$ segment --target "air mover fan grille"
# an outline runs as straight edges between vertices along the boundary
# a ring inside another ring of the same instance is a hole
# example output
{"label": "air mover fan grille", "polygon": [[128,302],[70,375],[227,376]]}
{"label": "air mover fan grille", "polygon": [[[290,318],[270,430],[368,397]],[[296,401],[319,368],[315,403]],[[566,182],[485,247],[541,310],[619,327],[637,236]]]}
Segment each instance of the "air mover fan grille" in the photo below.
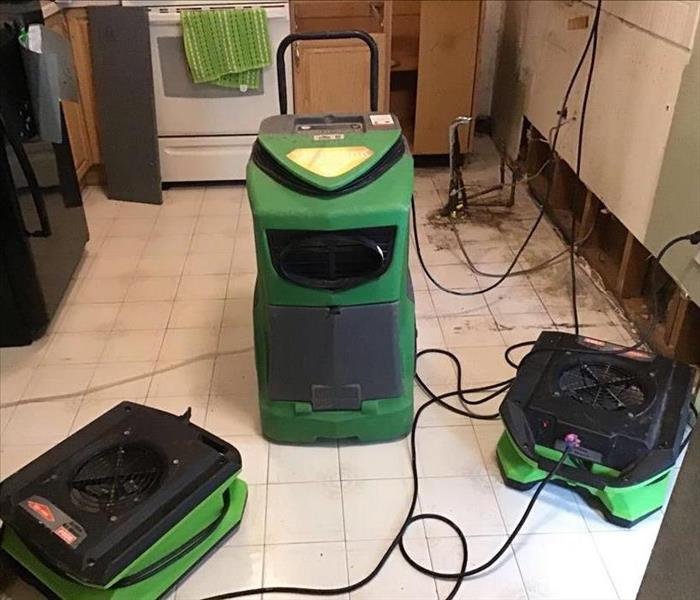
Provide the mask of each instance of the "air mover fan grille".
{"label": "air mover fan grille", "polygon": [[634,373],[625,369],[602,362],[581,362],[564,369],[561,373],[559,379],[559,385],[562,392],[582,404],[599,408],[603,410],[611,411],[635,409],[645,403],[645,395]]}
{"label": "air mover fan grille", "polygon": [[105,512],[111,514],[123,512],[133,506],[154,491],[160,482],[164,467],[163,462],[157,452],[150,448],[138,445],[115,445],[88,459],[78,468],[69,484],[72,499],[76,506],[90,512]]}
{"label": "air mover fan grille", "polygon": [[[534,458],[533,446],[561,450],[564,437],[571,433],[577,435],[582,445],[571,452],[580,458],[626,473],[625,485],[647,480],[650,474],[659,473],[669,467],[678,455],[689,412],[688,407],[696,374],[692,367],[660,356],[643,352],[625,352],[623,347],[602,341],[560,332],[542,332],[528,357],[522,361],[516,377],[500,408],[505,426],[516,445],[527,457]],[[585,468],[587,480],[595,479],[595,485],[607,485],[607,474],[594,474]]]}
{"label": "air mover fan grille", "polygon": [[338,290],[347,289],[371,280],[382,274],[390,264],[394,241],[395,226],[337,231],[326,231],[269,230],[267,233],[273,264],[277,272],[286,279],[305,287],[320,289]]}

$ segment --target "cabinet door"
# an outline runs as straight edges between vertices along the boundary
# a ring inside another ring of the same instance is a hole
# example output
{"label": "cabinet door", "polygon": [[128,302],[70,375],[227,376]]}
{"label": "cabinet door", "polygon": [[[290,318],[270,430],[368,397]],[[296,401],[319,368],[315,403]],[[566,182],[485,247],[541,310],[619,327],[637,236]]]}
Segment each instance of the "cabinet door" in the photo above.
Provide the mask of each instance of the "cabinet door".
{"label": "cabinet door", "polygon": [[92,163],[96,164],[101,162],[96,113],[96,106],[91,59],[90,51],[89,28],[87,13],[86,9],[77,8],[66,11],[66,20],[71,41],[80,97]]}
{"label": "cabinet door", "polygon": [[455,2],[448,0],[421,1],[419,51],[414,142],[413,151],[417,154],[448,154],[448,127],[455,117],[472,115],[473,99],[476,67],[481,4],[478,0]]}
{"label": "cabinet door", "polygon": [[[61,101],[75,168],[78,180],[82,179],[92,165],[82,106],[80,102]],[[45,25],[52,31],[69,40],[68,32],[62,13],[57,13],[45,21]]]}
{"label": "cabinet door", "polygon": [[[368,112],[370,108],[369,103],[369,51],[363,42],[355,40],[340,40],[336,41],[307,41],[297,42],[292,50],[293,62],[295,113],[302,114],[333,112]],[[379,49],[379,110],[387,110],[386,79],[387,65],[384,34],[372,34]]]}

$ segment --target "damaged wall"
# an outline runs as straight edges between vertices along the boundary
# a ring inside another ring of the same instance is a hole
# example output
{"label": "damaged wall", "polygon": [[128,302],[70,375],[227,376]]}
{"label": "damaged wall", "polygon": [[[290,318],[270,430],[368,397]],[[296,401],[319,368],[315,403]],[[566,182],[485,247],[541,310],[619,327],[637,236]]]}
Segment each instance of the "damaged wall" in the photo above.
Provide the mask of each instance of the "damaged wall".
{"label": "damaged wall", "polygon": [[[603,1],[596,63],[586,119],[581,179],[643,244],[655,228],[649,225],[682,77],[689,62],[698,20],[699,2],[654,2],[638,1],[614,2]],[[565,89],[585,44],[594,15],[595,2],[566,0],[506,2],[493,97],[494,136],[497,144],[514,159],[518,153],[524,116],[544,135],[555,125]],[[579,123],[575,121],[562,127],[557,152],[570,166],[575,167]],[[579,116],[588,64],[587,60],[569,100],[569,117]]]}
{"label": "damaged wall", "polygon": [[[657,252],[668,240],[700,228],[700,28],[698,28],[691,60],[684,72],[671,126],[668,144],[664,157],[648,230],[644,243],[652,252]],[[700,306],[700,264],[695,257],[700,255],[700,247],[682,244],[670,251],[664,261],[664,267],[673,274],[695,303]]]}

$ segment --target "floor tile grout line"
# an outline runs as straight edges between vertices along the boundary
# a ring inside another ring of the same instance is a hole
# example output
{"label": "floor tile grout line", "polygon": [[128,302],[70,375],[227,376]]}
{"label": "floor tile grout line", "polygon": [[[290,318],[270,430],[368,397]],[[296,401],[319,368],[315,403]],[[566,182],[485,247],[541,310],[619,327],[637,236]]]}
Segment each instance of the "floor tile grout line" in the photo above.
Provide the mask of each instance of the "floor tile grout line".
{"label": "floor tile grout line", "polygon": [[[265,506],[263,518],[262,546],[262,555],[263,553],[262,563],[261,586],[264,586],[265,578],[265,561],[267,556],[268,536],[268,526],[270,495],[270,465],[271,459],[270,444],[268,440],[264,438],[266,453],[265,494]],[[224,310],[221,321],[223,330],[223,324],[225,313],[225,300],[224,303]],[[228,292],[229,279],[226,292]],[[241,209],[239,206],[239,215]],[[264,600],[264,595],[261,596]]]}
{"label": "floor tile grout line", "polygon": [[[175,301],[177,300],[178,293],[181,286],[186,258],[182,265],[175,290],[171,301],[170,302],[170,310],[161,340],[154,367],[156,371],[159,360],[160,361],[164,346],[169,324],[171,319]],[[192,246],[194,235],[194,230],[196,226],[196,220],[201,210],[201,205],[202,201],[200,199],[199,207],[195,221],[195,225],[189,235],[188,249],[184,256],[187,257]],[[149,396],[153,383],[153,377],[151,377],[146,395],[146,402]],[[167,198],[167,191],[164,195],[164,203]],[[204,195],[204,189],[202,192],[202,200]],[[206,418],[206,410],[205,412],[205,420]]]}
{"label": "floor tile grout line", "polygon": [[[230,284],[231,270],[234,258],[235,248],[235,240],[234,242],[234,250],[232,251],[228,269],[226,287],[222,301],[222,310],[219,321],[216,350],[217,355],[214,359],[210,380],[207,402],[207,407],[205,413],[205,425],[208,416],[212,398],[216,372],[217,367],[218,355],[220,351],[223,331],[225,327],[226,304],[228,299],[228,288]],[[270,456],[269,445],[266,440],[267,448],[266,492],[266,498],[265,521],[267,517],[267,485],[269,482],[269,466]],[[240,214],[242,202],[238,202],[238,210],[236,218],[236,233],[240,220]],[[264,574],[264,550],[263,552],[263,576]],[[206,190],[209,188],[205,188],[203,199],[206,197]],[[263,543],[265,542],[265,530],[264,532]],[[236,238],[236,234],[234,234],[234,241]]]}
{"label": "floor tile grout line", "polygon": [[[345,513],[344,484],[343,473],[340,455],[340,446],[337,440],[335,446],[336,446],[338,470],[338,479],[341,503],[341,512],[343,528],[343,543],[345,558],[346,581],[348,586],[350,584],[350,560],[348,554],[347,523]],[[345,595],[350,598],[352,594]]]}
{"label": "floor tile grout line", "polygon": [[[428,537],[426,532],[425,542],[427,550],[428,558],[431,570],[436,570],[435,563],[433,556],[433,551],[431,547],[430,541]],[[439,600],[441,599],[441,595],[440,590],[438,584],[438,578],[432,577],[433,582],[435,591],[435,598]]]}
{"label": "floor tile grout line", "polygon": [[[320,480],[288,481],[282,481],[268,482],[267,487],[280,486],[305,485],[315,483],[323,484],[338,483],[370,482],[373,481],[390,481],[394,482],[400,480],[407,481],[411,481],[413,477],[409,476],[395,477],[368,478],[366,479],[346,479],[341,481],[336,479]],[[246,437],[258,439],[260,436],[252,435],[241,435],[240,437]],[[458,478],[463,476],[454,476],[450,478]],[[429,477],[432,478],[442,478],[440,477]],[[224,436],[228,438],[232,436]],[[476,478],[480,476],[472,476]]]}
{"label": "floor tile grout line", "polygon": [[[37,369],[40,365],[40,361],[37,361],[37,363],[31,365],[31,372],[23,386],[21,386],[21,391],[17,391],[16,398],[11,398],[10,402],[24,398],[28,388],[35,374]],[[10,407],[15,409],[11,411],[10,418],[9,416],[4,426],[0,427],[0,434],[5,430],[17,407],[17,406]],[[3,408],[2,402],[0,402],[0,409]]]}
{"label": "floor tile grout line", "polygon": [[527,586],[523,572],[523,569],[518,558],[517,553],[513,545],[509,549],[514,561],[519,575],[523,591],[524,590],[526,598],[529,600],[530,598],[530,593]]}
{"label": "floor tile grout line", "polygon": [[[121,330],[116,330],[117,321],[122,311],[128,303],[126,298],[136,276],[135,273],[128,287],[125,296],[120,305],[120,307],[110,329],[110,334],[109,338],[112,338],[114,333]],[[145,403],[152,383],[152,376],[151,376],[142,402]],[[138,270],[138,265],[143,257],[144,252],[147,244],[145,244],[137,263],[137,268]],[[152,237],[152,233],[155,226],[155,222],[158,217],[156,218],[148,236],[149,241]],[[157,363],[157,356],[155,361],[149,361],[153,365],[150,371],[153,372]],[[100,358],[101,363],[107,348],[106,344],[105,347]],[[162,345],[164,338],[164,334],[160,344]],[[93,380],[95,376],[93,373]]]}
{"label": "floor tile grout line", "polygon": [[[172,316],[173,311],[177,296],[182,280],[186,258],[182,263],[179,270],[178,281],[175,291],[172,298],[169,302],[170,306],[167,320],[163,329],[161,340],[157,354],[151,370],[151,376],[149,380],[144,399],[144,404],[148,403],[154,382],[154,377],[152,374],[158,367],[158,362],[160,361],[167,333]],[[188,250],[185,257],[189,254],[189,250],[192,244],[194,233],[194,226],[189,235]],[[152,236],[152,230],[149,240],[160,236]],[[164,196],[164,203],[167,198],[167,190]],[[200,202],[200,211],[201,209],[201,200]],[[206,409],[205,411],[205,419],[206,417]],[[201,193],[203,197],[204,192]],[[160,213],[157,218],[161,216]]]}
{"label": "floor tile grout line", "polygon": [[267,548],[268,544],[267,537],[268,514],[269,500],[269,483],[270,457],[269,444],[268,442],[267,451],[267,458],[266,481],[264,486],[265,492],[265,507],[263,517],[262,548],[262,558],[261,581],[261,587],[265,585],[265,562],[267,554]]}
{"label": "floor tile grout line", "polygon": [[[243,210],[243,205],[244,203],[243,198],[239,201],[236,216],[236,224],[234,238],[233,249],[231,253],[231,259],[229,262],[229,269],[227,275],[226,289],[224,293],[224,315],[225,313],[225,306],[228,299],[229,301],[229,288],[231,285],[231,278],[233,274],[233,265],[236,257],[239,240],[239,232],[241,221],[241,214]],[[224,317],[222,314],[222,322]]]}
{"label": "floor tile grout line", "polygon": [[75,424],[78,416],[83,405],[86,400],[86,396],[84,393],[80,398],[77,409],[74,413],[73,418],[71,421],[70,427],[68,429],[68,435],[70,435],[74,430]]}
{"label": "floor tile grout line", "polygon": [[[109,343],[115,330],[118,317],[126,303],[126,296],[133,283],[135,276],[135,270],[132,275],[124,297],[120,303],[116,314],[112,322],[104,344],[96,363],[95,367],[86,387],[83,390],[78,408],[74,415],[69,432],[73,431],[78,416],[83,406],[88,406],[90,402],[88,391],[95,380],[100,365],[109,363],[103,363],[103,359],[105,355]],[[147,241],[151,238],[151,234],[155,225],[156,218],[154,219],[148,234],[145,236]],[[136,269],[145,251],[147,242],[143,247],[136,262]],[[117,216],[109,226],[113,228]],[[147,394],[141,399],[145,403]],[[109,237],[109,231],[104,238]],[[100,398],[94,398],[96,402]],[[97,254],[99,257],[99,248]]]}
{"label": "floor tile grout line", "polygon": [[[420,475],[420,464],[418,460],[418,438],[419,431],[416,431],[415,449],[416,455],[416,477],[411,476],[410,481],[415,483],[416,504],[414,514],[422,514],[423,511],[420,499],[420,484],[425,478]],[[423,521],[418,522],[422,532],[422,538],[417,538],[423,540],[426,547],[431,570],[434,566],[430,550],[430,546],[427,527]],[[439,600],[440,596],[437,584],[437,580],[433,577],[433,583],[435,591],[435,598]],[[409,460],[411,456],[411,447],[409,438],[408,446]]]}
{"label": "floor tile grout line", "polygon": [[[488,475],[489,486],[492,492],[503,526],[506,538],[510,535],[508,524],[503,510],[500,503],[498,501],[498,497],[490,475]],[[511,544],[508,550],[514,561],[519,575],[522,588],[525,592],[526,598],[530,598],[522,568],[519,562],[515,551],[514,544]]]}
{"label": "floor tile grout line", "polygon": [[622,598],[622,594],[618,588],[608,566],[608,565],[601,552],[594,536],[592,532],[586,531],[586,535],[590,538],[592,544],[595,550],[595,554],[599,559],[602,564],[610,584],[616,595],[618,599]]}

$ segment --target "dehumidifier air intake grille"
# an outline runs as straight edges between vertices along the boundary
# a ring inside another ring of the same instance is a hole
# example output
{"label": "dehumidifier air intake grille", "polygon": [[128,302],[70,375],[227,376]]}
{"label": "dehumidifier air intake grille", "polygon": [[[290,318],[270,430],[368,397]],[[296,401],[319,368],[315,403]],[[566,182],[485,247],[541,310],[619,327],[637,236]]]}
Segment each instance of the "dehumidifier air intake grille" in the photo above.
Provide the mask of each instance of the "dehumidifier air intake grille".
{"label": "dehumidifier air intake grille", "polygon": [[395,226],[329,231],[267,230],[267,238],[274,268],[280,276],[296,284],[310,288],[332,290],[345,290],[377,278],[389,267],[392,257],[396,230]]}

